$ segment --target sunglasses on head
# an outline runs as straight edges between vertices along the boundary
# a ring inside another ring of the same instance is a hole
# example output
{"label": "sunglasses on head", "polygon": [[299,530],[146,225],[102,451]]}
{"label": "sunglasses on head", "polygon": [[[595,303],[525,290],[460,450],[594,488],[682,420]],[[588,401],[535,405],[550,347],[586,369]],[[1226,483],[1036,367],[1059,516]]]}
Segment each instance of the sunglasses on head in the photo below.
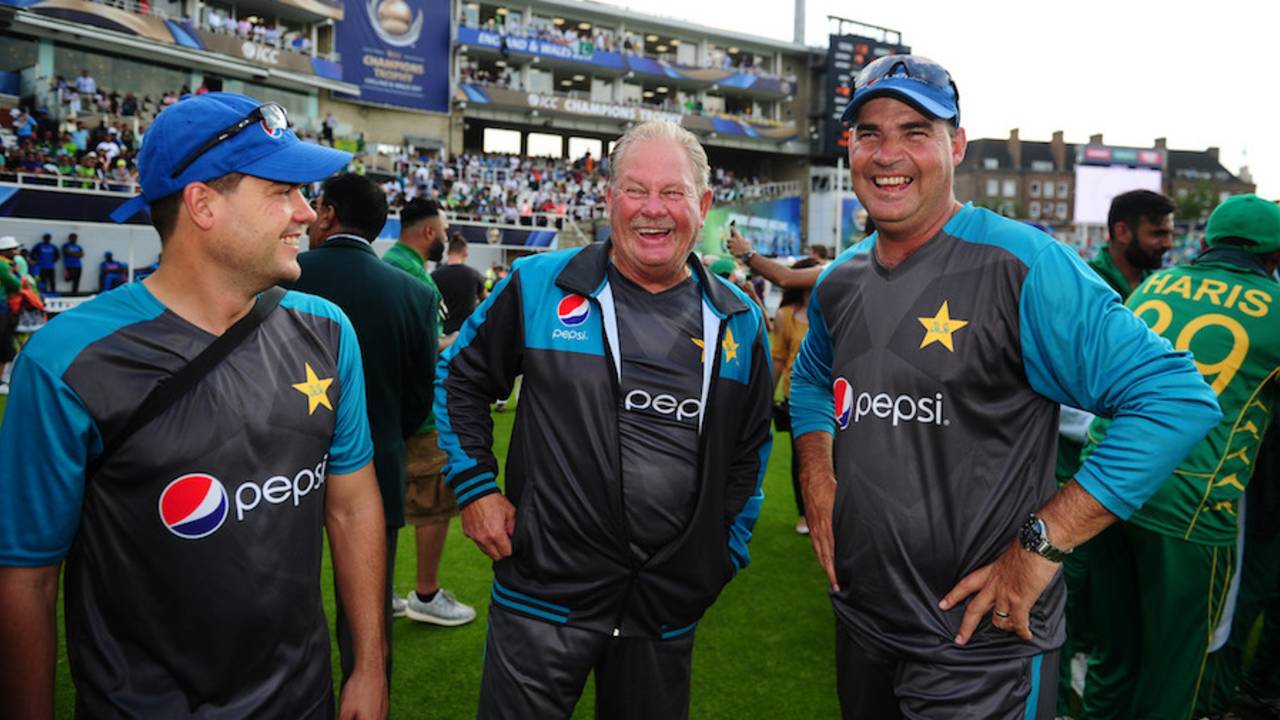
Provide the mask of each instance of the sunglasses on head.
{"label": "sunglasses on head", "polygon": [[187,156],[170,175],[171,179],[175,179],[201,156],[217,145],[233,137],[256,122],[261,122],[266,129],[274,133],[288,128],[288,119],[286,110],[280,105],[276,103],[267,103],[256,108],[242,119],[222,130],[199,148]]}
{"label": "sunglasses on head", "polygon": [[876,83],[889,77],[899,77],[911,79],[944,91],[949,90],[954,100],[957,111],[956,121],[958,124],[959,96],[958,88],[947,70],[935,62],[926,58],[907,55],[890,55],[879,59],[866,66],[857,76],[853,89],[855,93],[860,90],[873,87]]}

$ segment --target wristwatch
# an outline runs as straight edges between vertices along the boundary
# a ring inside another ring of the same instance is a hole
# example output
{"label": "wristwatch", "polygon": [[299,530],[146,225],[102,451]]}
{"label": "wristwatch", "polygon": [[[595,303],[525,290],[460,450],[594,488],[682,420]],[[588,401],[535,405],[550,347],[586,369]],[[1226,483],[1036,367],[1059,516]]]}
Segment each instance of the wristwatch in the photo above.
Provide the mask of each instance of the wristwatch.
{"label": "wristwatch", "polygon": [[1043,520],[1033,513],[1031,513],[1028,520],[1020,527],[1019,536],[1022,547],[1029,551],[1034,552],[1051,561],[1057,563],[1061,563],[1072,550],[1064,550],[1052,544],[1048,538],[1046,525]]}
{"label": "wristwatch", "polygon": [[743,264],[749,266],[750,259],[756,255],[756,253],[754,250],[749,250],[741,255],[739,259]]}

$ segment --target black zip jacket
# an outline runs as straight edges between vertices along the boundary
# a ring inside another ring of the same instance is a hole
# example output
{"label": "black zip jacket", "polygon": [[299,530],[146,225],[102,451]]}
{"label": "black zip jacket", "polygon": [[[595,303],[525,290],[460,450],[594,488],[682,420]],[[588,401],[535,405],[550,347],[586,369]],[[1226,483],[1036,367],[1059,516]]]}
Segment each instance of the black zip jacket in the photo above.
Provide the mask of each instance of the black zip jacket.
{"label": "black zip jacket", "polygon": [[463,326],[455,343],[443,354],[437,374],[435,408],[441,448],[449,454],[446,477],[461,507],[498,490],[489,403],[510,393],[519,374],[523,381],[506,467],[505,491],[517,510],[511,556],[494,563],[493,601],[504,609],[548,621],[616,635],[667,639],[689,632],[735,573],[750,562],[747,547],[763,498],[761,487],[771,445],[772,368],[766,330],[760,309],[729,283],[708,274],[692,255],[689,263],[703,299],[703,341],[706,348],[700,420],[697,503],[685,530],[641,563],[629,549],[620,470],[618,429],[619,383],[616,317],[607,278],[610,243],[522,258]]}

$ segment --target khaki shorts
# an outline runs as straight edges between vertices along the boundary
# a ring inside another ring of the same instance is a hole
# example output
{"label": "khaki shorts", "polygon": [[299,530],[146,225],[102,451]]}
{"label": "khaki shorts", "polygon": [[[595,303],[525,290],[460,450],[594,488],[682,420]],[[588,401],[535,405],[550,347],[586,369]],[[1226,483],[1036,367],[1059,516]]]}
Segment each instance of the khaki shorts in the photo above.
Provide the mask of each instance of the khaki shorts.
{"label": "khaki shorts", "polygon": [[459,514],[454,493],[446,484],[442,469],[446,462],[446,454],[438,448],[437,432],[433,431],[409,438],[406,443],[406,468],[405,513],[406,522],[415,526],[439,523]]}

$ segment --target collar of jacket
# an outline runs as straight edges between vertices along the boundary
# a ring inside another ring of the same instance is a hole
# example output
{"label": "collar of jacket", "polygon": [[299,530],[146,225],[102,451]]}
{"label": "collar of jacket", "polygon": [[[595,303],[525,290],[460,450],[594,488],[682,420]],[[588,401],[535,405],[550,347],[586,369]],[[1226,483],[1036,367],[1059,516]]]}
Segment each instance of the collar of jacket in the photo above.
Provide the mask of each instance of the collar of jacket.
{"label": "collar of jacket", "polygon": [[373,249],[370,242],[359,236],[347,233],[337,233],[327,237],[322,244],[312,249],[341,248],[350,248],[363,250],[376,256],[376,252]]}
{"label": "collar of jacket", "polygon": [[[592,297],[597,296],[605,283],[612,245],[611,240],[600,243],[593,243],[585,247],[571,259],[556,278],[556,285],[569,292]],[[706,300],[720,317],[724,317],[746,311],[748,307],[725,285],[712,279],[696,256],[691,254],[688,263]]]}
{"label": "collar of jacket", "polygon": [[1207,249],[1193,260],[1193,264],[1210,263],[1234,265],[1245,271],[1254,273],[1263,277],[1272,278],[1271,274],[1267,272],[1265,265],[1258,255],[1241,249],[1224,246],[1218,246]]}

